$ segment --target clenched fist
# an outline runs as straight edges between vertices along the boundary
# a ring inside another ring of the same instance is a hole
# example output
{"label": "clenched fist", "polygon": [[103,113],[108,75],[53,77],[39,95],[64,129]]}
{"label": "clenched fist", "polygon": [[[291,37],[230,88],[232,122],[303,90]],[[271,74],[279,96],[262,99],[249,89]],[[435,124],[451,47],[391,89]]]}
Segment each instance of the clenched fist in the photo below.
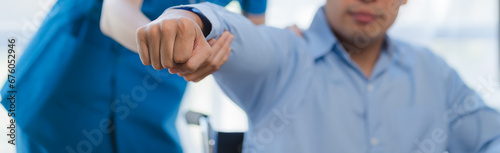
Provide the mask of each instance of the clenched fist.
{"label": "clenched fist", "polygon": [[234,36],[226,31],[216,40],[212,39],[207,42],[202,32],[203,26],[198,16],[191,12],[184,10],[173,10],[168,10],[158,19],[142,27],[137,30],[137,41],[140,58],[144,65],[152,65],[156,70],[169,69],[169,73],[176,73],[180,76],[184,77],[185,80],[197,82],[216,71],[227,61],[231,50],[230,45]]}
{"label": "clenched fist", "polygon": [[186,73],[195,72],[211,55],[211,49],[202,32],[202,25],[201,21],[197,15],[189,11],[174,9],[166,11],[160,18],[142,27],[137,30],[137,40],[140,58],[144,65],[152,65],[154,69],[159,70],[164,68],[169,69],[175,69],[180,73]]}

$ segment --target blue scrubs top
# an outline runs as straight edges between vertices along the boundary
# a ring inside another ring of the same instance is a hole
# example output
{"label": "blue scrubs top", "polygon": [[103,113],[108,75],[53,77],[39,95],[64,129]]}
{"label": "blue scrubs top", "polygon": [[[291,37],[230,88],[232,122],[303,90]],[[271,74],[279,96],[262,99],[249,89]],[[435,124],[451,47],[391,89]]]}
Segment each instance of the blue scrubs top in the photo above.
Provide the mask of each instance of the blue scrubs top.
{"label": "blue scrubs top", "polygon": [[[238,0],[238,3],[239,1],[243,13],[249,14],[252,15],[264,15],[265,11],[266,13],[267,4],[267,0]],[[233,0],[210,0],[209,2],[223,6],[227,5],[228,3],[232,1]]]}
{"label": "blue scrubs top", "polygon": [[[59,0],[48,14],[39,30],[17,63],[14,75],[16,80],[14,89],[9,88],[10,83],[6,82],[2,90],[2,104],[7,110],[11,110],[10,96],[16,96],[14,110],[16,122],[16,143],[18,153],[31,152],[41,153],[66,152],[71,153],[94,152],[182,152],[175,126],[175,122],[180,102],[187,84],[183,79],[175,75],[170,75],[166,70],[156,71],[149,66],[143,66],[137,54],[128,50],[110,38],[103,35],[99,28],[99,23],[102,4],[102,0]],[[168,7],[183,4],[189,4],[190,0],[144,0],[142,12],[151,19],[155,19]],[[17,93],[10,93],[9,90],[17,90]],[[224,6],[228,2],[219,4]]]}

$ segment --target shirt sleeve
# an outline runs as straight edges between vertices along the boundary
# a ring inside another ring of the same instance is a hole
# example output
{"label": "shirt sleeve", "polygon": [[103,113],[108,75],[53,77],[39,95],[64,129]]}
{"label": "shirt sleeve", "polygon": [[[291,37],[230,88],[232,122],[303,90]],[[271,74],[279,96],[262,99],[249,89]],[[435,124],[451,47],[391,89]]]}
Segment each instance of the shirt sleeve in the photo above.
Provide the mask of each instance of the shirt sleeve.
{"label": "shirt sleeve", "polygon": [[243,13],[253,15],[264,15],[265,11],[266,13],[267,4],[267,0],[239,0],[240,5],[242,9]]}
{"label": "shirt sleeve", "polygon": [[[446,116],[449,120],[449,128],[450,126],[448,151],[451,153],[500,153],[500,116],[498,112],[486,105],[480,97],[478,93],[471,89],[464,83],[456,72],[450,68],[448,68],[448,75],[446,83],[449,90],[448,98],[449,100],[449,106],[447,116]],[[486,90],[485,88],[479,88],[479,92],[492,92]]]}
{"label": "shirt sleeve", "polygon": [[201,4],[188,5],[179,7],[192,7],[197,9],[210,21],[212,29],[206,39],[218,38],[224,31],[228,31],[235,36],[231,45],[232,50],[227,61],[218,71],[213,74],[217,82],[228,97],[243,109],[250,117],[255,110],[262,111],[266,106],[273,105],[273,99],[280,93],[276,93],[287,88],[288,81],[299,78],[295,75],[298,71],[298,62],[303,67],[308,54],[304,52],[297,52],[300,50],[305,50],[305,41],[288,30],[275,28],[264,26],[257,26],[242,15],[229,12],[222,7],[209,3],[199,3]]}

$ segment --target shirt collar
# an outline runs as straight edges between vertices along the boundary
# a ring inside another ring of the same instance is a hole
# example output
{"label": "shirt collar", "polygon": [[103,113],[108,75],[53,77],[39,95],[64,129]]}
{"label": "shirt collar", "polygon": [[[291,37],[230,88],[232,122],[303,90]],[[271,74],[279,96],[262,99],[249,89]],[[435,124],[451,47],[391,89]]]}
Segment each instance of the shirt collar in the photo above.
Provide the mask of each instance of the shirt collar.
{"label": "shirt collar", "polygon": [[334,46],[337,42],[337,39],[331,29],[325,15],[323,6],[317,12],[308,30],[305,31],[304,34],[305,39],[308,41],[308,48],[310,48],[313,56],[316,59],[321,57],[330,51],[331,51]]}
{"label": "shirt collar", "polygon": [[[350,59],[349,54],[345,51],[344,46],[342,46],[331,29],[328,21],[325,14],[324,7],[321,7],[316,13],[314,18],[308,30],[304,31],[304,36],[308,44],[308,48],[310,48],[311,53],[315,60],[322,57],[329,52],[335,50],[340,51],[340,56],[349,62]],[[399,50],[397,46],[395,41],[393,41],[390,37],[386,35],[385,37],[384,46],[382,50],[383,52],[387,52],[389,56],[395,59],[393,60],[399,60]]]}
{"label": "shirt collar", "polygon": [[[311,49],[310,51],[315,60],[322,57],[331,51],[332,51],[339,56],[346,62],[350,65],[355,67],[351,60],[350,56],[345,50],[344,46],[340,43],[335,35],[331,29],[328,21],[325,14],[324,7],[321,7],[317,12],[308,30],[304,31],[304,36],[309,48]],[[404,66],[405,62],[401,61],[401,57],[400,48],[397,47],[398,43],[386,35],[384,39],[384,45],[381,51],[381,54],[377,62],[377,64],[374,70],[374,75],[379,75],[376,73],[383,72],[391,63],[396,62],[396,64]]]}

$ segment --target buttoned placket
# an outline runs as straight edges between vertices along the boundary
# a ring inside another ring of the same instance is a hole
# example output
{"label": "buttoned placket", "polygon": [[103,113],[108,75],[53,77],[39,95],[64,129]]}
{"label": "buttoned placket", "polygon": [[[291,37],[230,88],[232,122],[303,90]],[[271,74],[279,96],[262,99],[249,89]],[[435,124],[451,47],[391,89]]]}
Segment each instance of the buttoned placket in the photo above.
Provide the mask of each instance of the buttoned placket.
{"label": "buttoned placket", "polygon": [[351,60],[350,55],[346,52],[342,46],[337,44],[334,48],[338,55],[341,56],[348,65],[355,70],[357,74],[356,77],[360,77],[363,82],[362,87],[364,103],[365,124],[366,138],[366,142],[368,146],[369,152],[376,153],[382,152],[384,151],[379,133],[380,115],[380,103],[377,99],[377,83],[378,79],[386,70],[392,62],[390,53],[386,50],[382,51],[378,60],[372,72],[372,77],[366,78],[362,70],[356,63]]}

